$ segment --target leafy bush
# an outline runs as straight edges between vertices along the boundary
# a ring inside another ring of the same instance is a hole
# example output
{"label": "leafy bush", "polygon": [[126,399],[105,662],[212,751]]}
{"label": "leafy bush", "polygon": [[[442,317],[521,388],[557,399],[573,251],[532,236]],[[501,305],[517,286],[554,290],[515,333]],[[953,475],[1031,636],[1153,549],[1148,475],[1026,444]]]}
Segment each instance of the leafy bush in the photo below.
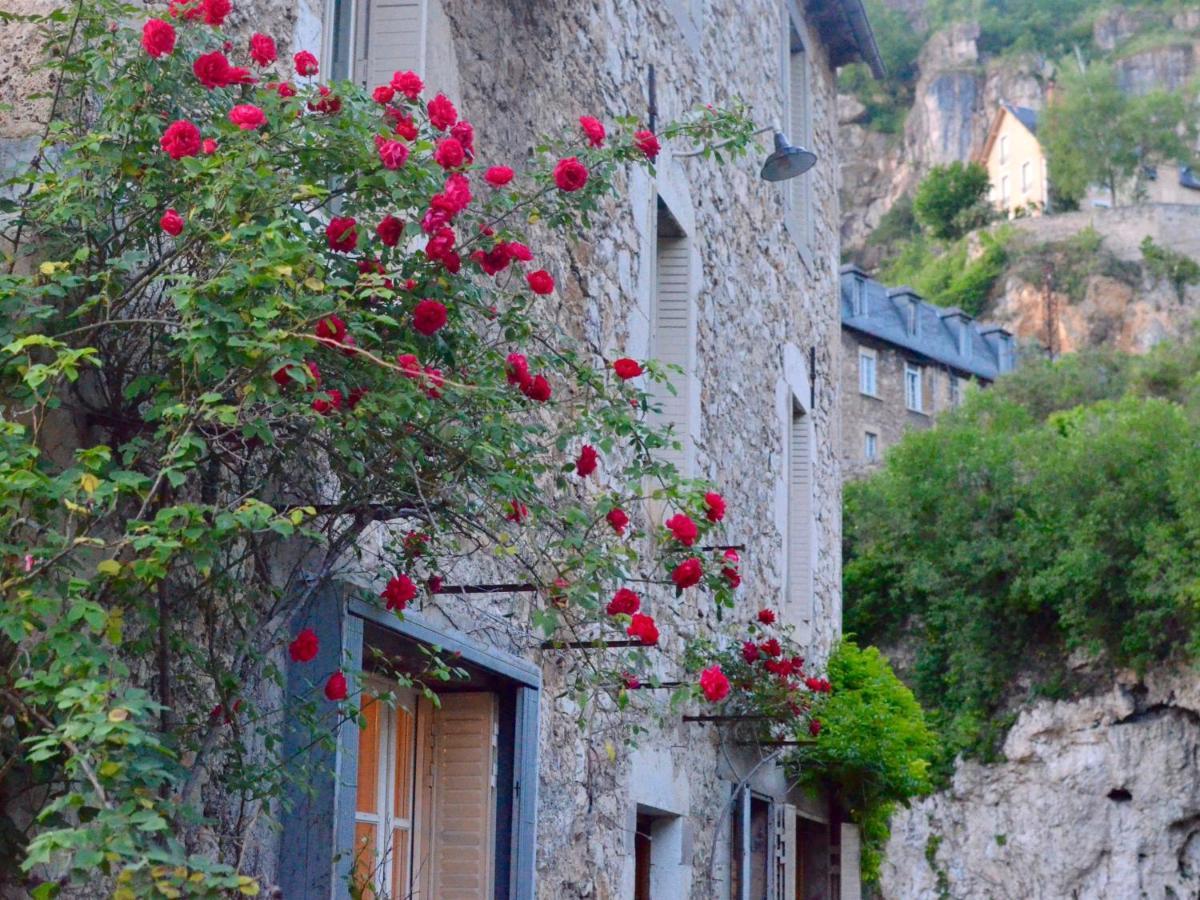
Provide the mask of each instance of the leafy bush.
{"label": "leafy bush", "polygon": [[899,246],[899,254],[883,267],[881,277],[890,284],[910,284],[923,297],[933,303],[945,306],[957,306],[972,315],[980,315],[985,309],[996,281],[1003,272],[1007,261],[1007,246],[1012,233],[1007,226],[992,233],[984,232],[979,234],[981,250],[974,259],[969,259],[969,249],[966,238],[945,245],[919,236]]}
{"label": "leafy bush", "polygon": [[937,429],[907,435],[888,455],[884,468],[872,478],[846,485],[845,590],[847,628],[872,641],[907,639],[916,650],[910,680],[944,742],[943,766],[960,750],[985,756],[994,751],[1005,733],[1001,713],[1020,677],[1070,683],[1065,660],[1072,648],[1083,648],[1105,664],[1142,669],[1200,647],[1200,619],[1195,602],[1195,573],[1200,567],[1200,490],[1193,475],[1200,461],[1193,423],[1200,412],[1200,354],[1195,345],[1162,348],[1144,359],[1123,360],[1109,353],[1085,354],[1054,364],[1032,364],[988,391],[972,393],[962,408],[940,421]]}
{"label": "leafy bush", "polygon": [[1066,239],[1035,244],[1015,242],[1009,249],[1013,272],[1031,285],[1046,286],[1057,293],[1064,294],[1073,304],[1084,300],[1089,280],[1094,276],[1102,276],[1114,279],[1133,287],[1139,286],[1141,279],[1141,267],[1136,263],[1120,259],[1103,245],[1103,236],[1090,225]]}
{"label": "leafy bush", "polygon": [[978,162],[963,163],[958,161],[945,165],[934,166],[918,186],[913,203],[913,211],[918,222],[933,236],[940,239],[954,239],[986,223],[992,214],[987,199],[990,182],[986,169]]}
{"label": "leafy bush", "polygon": [[849,808],[849,816],[863,829],[863,877],[867,882],[877,880],[883,847],[889,834],[888,820],[893,808],[931,790],[929,771],[938,740],[925,723],[924,715],[912,692],[896,677],[885,657],[874,647],[860,648],[848,638],[840,642],[829,659],[827,677],[833,690],[814,705],[813,714],[822,723],[818,739],[789,755],[786,764],[800,783],[833,785]]}
{"label": "leafy bush", "polygon": [[1165,279],[1172,285],[1180,302],[1183,301],[1186,287],[1200,282],[1200,264],[1187,255],[1156,244],[1150,236],[1146,236],[1141,243],[1140,247],[1146,269],[1156,280]]}

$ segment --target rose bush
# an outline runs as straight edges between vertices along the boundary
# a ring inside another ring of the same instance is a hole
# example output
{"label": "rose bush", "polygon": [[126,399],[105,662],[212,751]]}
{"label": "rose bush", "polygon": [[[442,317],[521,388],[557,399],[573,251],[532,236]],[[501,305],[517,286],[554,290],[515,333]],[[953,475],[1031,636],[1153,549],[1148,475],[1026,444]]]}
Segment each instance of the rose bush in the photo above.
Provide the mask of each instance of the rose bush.
{"label": "rose bush", "polygon": [[[659,452],[678,439],[652,424],[651,388],[667,378],[658,362],[605,359],[583,351],[542,313],[565,236],[588,227],[623,166],[648,164],[671,137],[737,153],[751,140],[744,116],[709,108],[652,136],[630,120],[571,129],[520,176],[499,162],[448,97],[428,97],[414,72],[373,88],[320,83],[321,61],[309,50],[280,61],[273,36],[261,32],[235,47],[221,32],[229,0],[175,3],[161,16],[102,0],[45,17],[58,102],[36,162],[5,183],[6,272],[0,276],[0,585],[0,716],[0,776],[31,788],[36,817],[0,869],[54,877],[36,890],[50,897],[60,883],[108,879],[119,898],[259,890],[237,866],[246,832],[299,771],[275,739],[286,711],[269,701],[284,658],[317,667],[318,637],[290,624],[373,529],[385,534],[383,558],[367,573],[386,585],[377,602],[398,614],[415,601],[434,602],[448,562],[480,553],[546,590],[519,625],[546,637],[638,642],[603,665],[567,660],[582,705],[636,681],[647,651],[670,635],[624,594],[634,574],[732,606],[728,558],[691,546],[715,536],[726,507],[707,484],[681,479]],[[317,672],[324,686],[287,717],[314,723],[314,742],[333,739],[318,715],[331,704],[353,717],[358,672]],[[649,484],[653,498],[679,514],[675,542],[648,542],[637,515]],[[434,658],[408,681],[449,677],[452,670]]]}

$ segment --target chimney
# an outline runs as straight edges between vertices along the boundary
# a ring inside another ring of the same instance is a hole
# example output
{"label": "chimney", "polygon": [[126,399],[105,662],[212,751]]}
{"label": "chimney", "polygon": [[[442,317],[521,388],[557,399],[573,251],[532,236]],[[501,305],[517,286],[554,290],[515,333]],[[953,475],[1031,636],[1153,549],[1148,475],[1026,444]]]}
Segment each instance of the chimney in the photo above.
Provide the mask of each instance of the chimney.
{"label": "chimney", "polygon": [[1015,343],[1012,334],[1000,326],[992,326],[982,330],[982,336],[995,353],[997,361],[997,369],[1000,374],[1012,371],[1015,365]]}
{"label": "chimney", "polygon": [[888,289],[888,296],[893,302],[901,314],[905,323],[906,333],[912,337],[920,337],[920,310],[922,299],[911,286],[901,286]]}
{"label": "chimney", "polygon": [[973,334],[973,318],[958,308],[950,308],[940,313],[941,318],[948,326],[955,338],[958,356],[969,359],[972,354]]}

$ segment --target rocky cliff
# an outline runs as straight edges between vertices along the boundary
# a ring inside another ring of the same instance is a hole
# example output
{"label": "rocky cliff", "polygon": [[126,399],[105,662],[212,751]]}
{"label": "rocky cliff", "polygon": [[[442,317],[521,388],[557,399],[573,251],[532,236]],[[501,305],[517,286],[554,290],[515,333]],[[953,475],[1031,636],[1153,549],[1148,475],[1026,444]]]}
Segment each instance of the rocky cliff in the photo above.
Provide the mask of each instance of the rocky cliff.
{"label": "rocky cliff", "polygon": [[1181,669],[1141,679],[1120,676],[1107,692],[1068,702],[1042,702],[1021,713],[1004,743],[1005,762],[991,765],[960,763],[949,788],[894,816],[880,892],[886,900],[926,898],[991,898],[995,900],[1050,900],[1106,898],[1197,898],[1200,894],[1200,682],[1195,671]]}

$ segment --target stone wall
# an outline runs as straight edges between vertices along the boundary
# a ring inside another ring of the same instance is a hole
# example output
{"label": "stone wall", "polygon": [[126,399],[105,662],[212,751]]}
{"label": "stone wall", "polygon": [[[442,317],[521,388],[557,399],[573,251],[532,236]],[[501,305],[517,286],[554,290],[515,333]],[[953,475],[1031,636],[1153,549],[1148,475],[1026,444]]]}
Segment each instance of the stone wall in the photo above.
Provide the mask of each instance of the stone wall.
{"label": "stone wall", "polygon": [[1120,677],[1108,692],[1072,701],[1043,701],[1022,712],[1003,745],[1005,761],[995,765],[960,763],[949,788],[894,816],[881,885],[885,900],[992,898],[996,900],[1060,900],[1064,898],[1192,898],[1200,895],[1200,781],[1196,776],[1196,760],[1200,752],[1200,691],[1194,670],[1159,672],[1141,681],[1131,675]]}

